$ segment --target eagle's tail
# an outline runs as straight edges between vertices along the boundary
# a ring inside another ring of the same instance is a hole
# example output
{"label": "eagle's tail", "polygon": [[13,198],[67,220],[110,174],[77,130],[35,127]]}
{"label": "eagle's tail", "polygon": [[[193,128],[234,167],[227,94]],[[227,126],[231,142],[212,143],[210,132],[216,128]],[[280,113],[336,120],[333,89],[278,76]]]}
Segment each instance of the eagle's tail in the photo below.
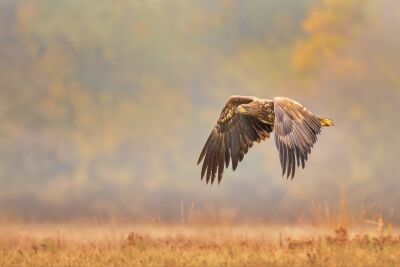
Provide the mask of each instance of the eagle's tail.
{"label": "eagle's tail", "polygon": [[334,123],[331,119],[323,118],[319,118],[321,126],[333,126],[334,124]]}

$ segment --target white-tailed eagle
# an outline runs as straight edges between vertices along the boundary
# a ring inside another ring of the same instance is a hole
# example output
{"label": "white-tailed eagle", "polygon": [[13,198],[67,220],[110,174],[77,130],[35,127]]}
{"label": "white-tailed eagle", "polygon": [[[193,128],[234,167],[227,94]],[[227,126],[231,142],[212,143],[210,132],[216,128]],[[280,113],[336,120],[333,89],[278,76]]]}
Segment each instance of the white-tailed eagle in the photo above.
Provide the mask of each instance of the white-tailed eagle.
{"label": "white-tailed eagle", "polygon": [[214,127],[199,157],[198,164],[203,161],[201,173],[201,179],[206,176],[206,182],[213,183],[218,173],[218,184],[221,181],[224,169],[228,167],[231,161],[233,170],[236,170],[238,164],[252,146],[254,142],[260,142],[268,138],[273,130],[274,132],[276,146],[279,152],[280,161],[282,168],[282,175],[293,178],[295,174],[296,165],[304,167],[313,146],[317,140],[317,135],[321,132],[321,128],[325,126],[333,126],[332,120],[315,116],[299,103],[291,99],[283,97],[276,97],[272,100],[264,99],[248,96],[231,96],[222,111],[216,125]]}

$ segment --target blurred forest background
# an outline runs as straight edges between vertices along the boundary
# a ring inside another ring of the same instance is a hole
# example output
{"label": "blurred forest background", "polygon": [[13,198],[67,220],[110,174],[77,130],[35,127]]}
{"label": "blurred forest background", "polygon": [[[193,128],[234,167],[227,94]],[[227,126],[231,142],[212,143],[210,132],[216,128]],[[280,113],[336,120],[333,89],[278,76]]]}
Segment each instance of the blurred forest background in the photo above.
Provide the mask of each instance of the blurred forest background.
{"label": "blurred forest background", "polygon": [[[134,220],[158,219],[164,221],[178,221],[182,211],[192,207],[197,214],[212,219],[228,217],[234,220],[292,221],[309,211],[310,204],[336,208],[340,192],[346,195],[349,210],[354,212],[363,207],[383,214],[392,221],[400,222],[400,178],[398,174],[400,141],[400,2],[392,0],[252,0],[214,0],[196,1],[174,0],[58,0],[0,0],[0,216],[27,219],[59,220],[89,218],[124,218]],[[253,95],[264,98],[283,96],[294,98],[316,114],[334,119],[335,127],[324,130],[304,170],[299,170],[292,182],[282,178],[278,156],[273,140],[254,147],[235,172],[226,171],[221,185],[211,187],[200,180],[200,169],[196,164],[198,156],[227,98],[232,94]]]}

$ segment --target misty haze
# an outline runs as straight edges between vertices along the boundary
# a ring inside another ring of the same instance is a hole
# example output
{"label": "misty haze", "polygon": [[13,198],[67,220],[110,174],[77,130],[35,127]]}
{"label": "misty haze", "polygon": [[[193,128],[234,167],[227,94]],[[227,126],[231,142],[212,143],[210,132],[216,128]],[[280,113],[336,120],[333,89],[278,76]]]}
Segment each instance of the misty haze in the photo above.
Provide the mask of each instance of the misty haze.
{"label": "misty haze", "polygon": [[[190,2],[174,0],[168,1],[21,1],[1,0],[0,5],[0,120],[0,198],[1,216],[19,219],[50,220],[104,218],[116,218],[140,221],[156,218],[163,222],[179,222],[182,210],[192,209],[194,218],[217,220],[224,218],[234,221],[292,222],[307,214],[314,205],[338,210],[341,196],[345,198],[348,211],[355,214],[363,209],[372,216],[377,212],[394,222],[400,222],[399,203],[398,151],[400,147],[399,109],[400,91],[400,30],[399,3],[392,1],[320,1],[313,0],[255,1],[226,0]],[[254,146],[235,171],[226,170],[221,185],[208,186],[200,180],[200,167],[196,165],[198,156],[228,97],[235,94],[250,95],[271,99],[275,96],[286,96],[297,100],[313,112],[334,119],[335,127],[326,130],[320,135],[304,170],[299,169],[293,181],[283,179],[273,138]]]}

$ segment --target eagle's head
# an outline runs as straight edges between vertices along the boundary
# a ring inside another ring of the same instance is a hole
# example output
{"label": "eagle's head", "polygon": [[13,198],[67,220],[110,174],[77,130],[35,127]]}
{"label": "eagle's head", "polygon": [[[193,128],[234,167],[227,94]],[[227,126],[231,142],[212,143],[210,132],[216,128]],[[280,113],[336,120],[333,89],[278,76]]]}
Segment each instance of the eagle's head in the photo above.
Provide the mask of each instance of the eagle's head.
{"label": "eagle's head", "polygon": [[239,105],[236,109],[236,112],[240,114],[245,115],[256,116],[258,112],[258,110],[255,105],[247,104],[241,104],[243,105]]}

